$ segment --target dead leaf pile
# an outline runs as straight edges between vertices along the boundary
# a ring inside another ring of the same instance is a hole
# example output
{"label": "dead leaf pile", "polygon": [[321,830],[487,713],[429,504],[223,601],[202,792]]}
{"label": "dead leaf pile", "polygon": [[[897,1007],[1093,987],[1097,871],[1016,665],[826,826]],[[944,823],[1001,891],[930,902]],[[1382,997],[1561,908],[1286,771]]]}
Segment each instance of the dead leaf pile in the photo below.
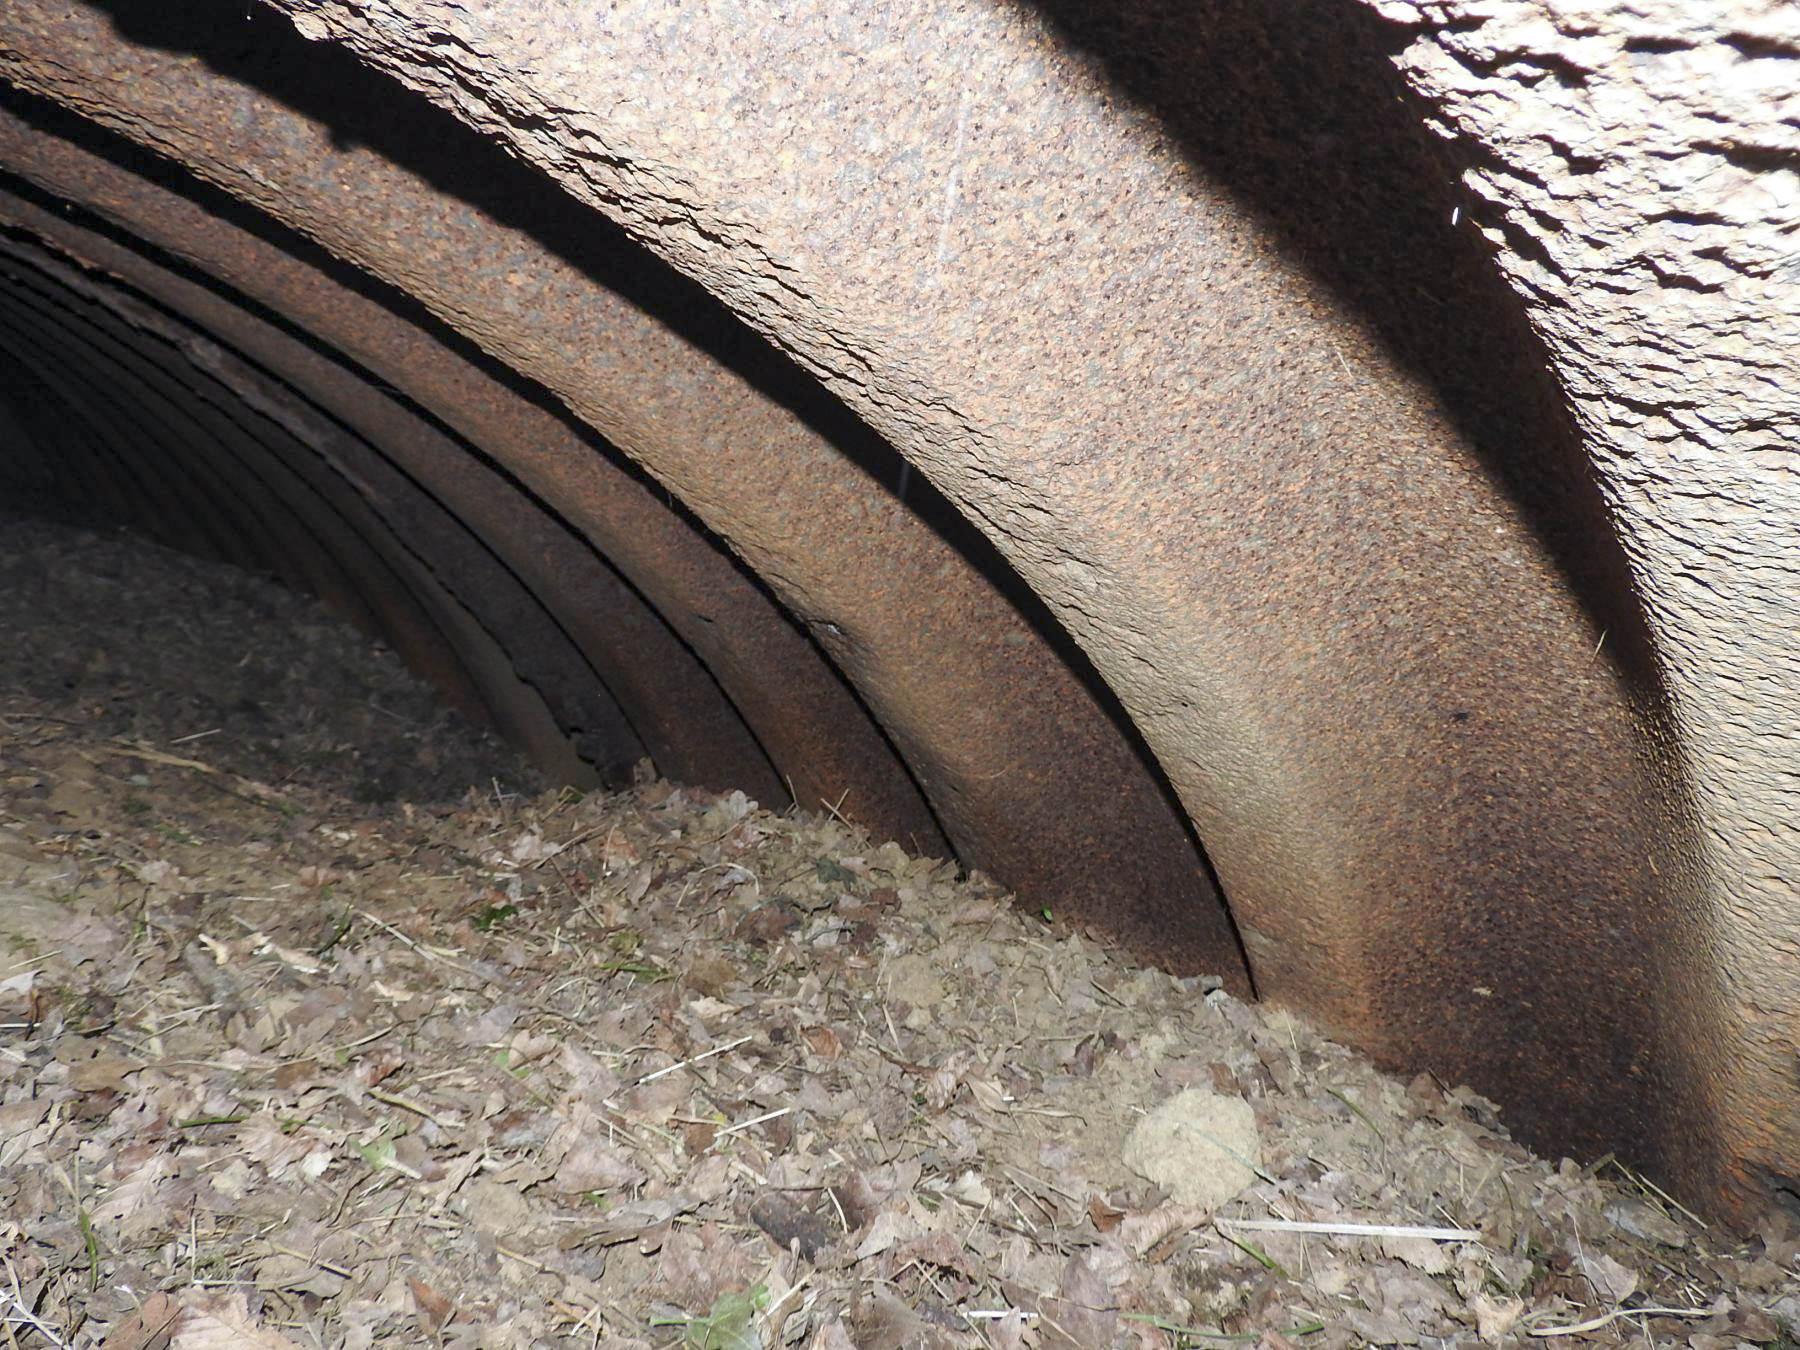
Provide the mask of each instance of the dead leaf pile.
{"label": "dead leaf pile", "polygon": [[[0,1317],[15,1344],[126,1347],[302,1346],[1077,1347],[1670,1344],[1700,1350],[1797,1345],[1800,1236],[1775,1216],[1751,1236],[1710,1230],[1622,1167],[1543,1161],[1506,1138],[1497,1107],[1467,1089],[1385,1076],[1290,1016],[1240,1004],[1209,982],[1134,968],[1089,938],[1031,917],[990,884],[824,816],[769,814],[744,798],[647,782],[620,796],[507,792],[528,778],[431,708],[415,684],[272,586],[212,570],[144,546],[34,526],[0,546],[0,593],[14,631],[63,630],[0,695]],[[213,696],[206,668],[260,661],[307,670],[304,682],[264,681],[254,718]],[[373,734],[363,711],[336,725],[328,687],[413,718]],[[446,767],[476,763],[475,788],[447,802],[431,795]],[[60,594],[127,595],[129,623]]]}

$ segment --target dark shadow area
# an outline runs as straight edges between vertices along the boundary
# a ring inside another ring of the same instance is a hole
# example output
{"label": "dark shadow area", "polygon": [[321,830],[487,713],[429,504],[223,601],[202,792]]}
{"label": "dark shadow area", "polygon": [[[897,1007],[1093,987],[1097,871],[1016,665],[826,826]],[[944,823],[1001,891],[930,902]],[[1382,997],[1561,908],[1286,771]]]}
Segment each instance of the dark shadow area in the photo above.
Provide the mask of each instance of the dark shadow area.
{"label": "dark shadow area", "polygon": [[46,434],[47,419],[67,417],[66,410],[49,408],[50,397],[15,359],[0,355],[0,503],[15,514],[39,517],[77,526],[98,524],[102,517],[89,503],[69,499],[69,494],[60,487],[49,460],[49,446],[56,443],[52,434]]}
{"label": "dark shadow area", "polygon": [[1174,152],[1255,214],[1272,244],[1366,321],[1393,355],[1435,391],[1489,475],[1519,507],[1590,616],[1626,681],[1652,707],[1663,703],[1662,682],[1632,574],[1547,355],[1476,227],[1482,204],[1460,187],[1460,172],[1485,154],[1479,144],[1446,144],[1424,128],[1429,108],[1403,81],[1391,61],[1418,29],[1387,22],[1352,0],[1024,0],[1044,17],[1072,51],[1095,63],[1118,92],[1156,117]]}

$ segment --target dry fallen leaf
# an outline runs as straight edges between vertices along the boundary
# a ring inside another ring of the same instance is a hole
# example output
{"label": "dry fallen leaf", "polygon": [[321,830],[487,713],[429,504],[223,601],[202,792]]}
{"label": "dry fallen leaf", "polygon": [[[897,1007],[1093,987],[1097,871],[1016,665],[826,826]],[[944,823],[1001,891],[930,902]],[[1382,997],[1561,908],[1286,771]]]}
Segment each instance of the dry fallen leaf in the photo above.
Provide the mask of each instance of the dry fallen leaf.
{"label": "dry fallen leaf", "polygon": [[1450,1269],[1451,1261],[1441,1244],[1429,1238],[1420,1236],[1385,1236],[1380,1239],[1381,1250],[1389,1257],[1400,1260],[1430,1275],[1441,1275]]}
{"label": "dry fallen leaf", "polygon": [[449,1322],[455,1311],[455,1301],[418,1277],[408,1277],[407,1286],[417,1306],[422,1321],[433,1331],[438,1331]]}
{"label": "dry fallen leaf", "polygon": [[1202,1225],[1210,1218],[1210,1211],[1205,1208],[1169,1203],[1144,1213],[1128,1213],[1108,1226],[1116,1227],[1119,1240],[1140,1257],[1173,1235]]}
{"label": "dry fallen leaf", "polygon": [[169,1350],[299,1350],[298,1343],[260,1326],[248,1311],[246,1296],[242,1292],[233,1291],[216,1294],[189,1296],[174,1325]]}
{"label": "dry fallen leaf", "polygon": [[144,1067],[143,1063],[108,1052],[104,1052],[70,1066],[68,1080],[70,1087],[79,1092],[117,1091],[128,1075],[138,1072]]}
{"label": "dry fallen leaf", "polygon": [[138,1310],[112,1328],[103,1344],[103,1350],[161,1350],[169,1345],[173,1323],[182,1310],[173,1296],[159,1291],[147,1298]]}
{"label": "dry fallen leaf", "polygon": [[1639,1276],[1608,1255],[1583,1252],[1577,1259],[1577,1266],[1593,1287],[1597,1297],[1608,1307],[1616,1307],[1638,1288]]}
{"label": "dry fallen leaf", "polygon": [[585,1139],[574,1144],[565,1155],[550,1184],[558,1192],[565,1195],[609,1192],[635,1185],[644,1179],[645,1173],[626,1151],[597,1139]]}
{"label": "dry fallen leaf", "polygon": [[1484,1341],[1497,1342],[1507,1335],[1523,1314],[1525,1307],[1524,1300],[1516,1297],[1495,1297],[1483,1292],[1470,1299],[1469,1308],[1476,1318],[1478,1333]]}
{"label": "dry fallen leaf", "polygon": [[770,1191],[758,1197],[749,1210],[750,1219],[783,1250],[795,1245],[802,1258],[810,1261],[840,1233],[841,1229],[829,1196],[798,1194]]}
{"label": "dry fallen leaf", "polygon": [[828,1026],[809,1026],[801,1028],[800,1034],[813,1054],[827,1060],[838,1060],[843,1052],[842,1043],[837,1033]]}
{"label": "dry fallen leaf", "polygon": [[[229,1272],[248,1303],[187,1300],[185,1346],[699,1344],[729,1300],[769,1300],[760,1340],[814,1350],[1047,1350],[1082,1343],[1168,1350],[1179,1337],[1125,1313],[1221,1329],[1263,1349],[1517,1339],[1628,1303],[1699,1304],[1731,1288],[1705,1323],[1661,1321],[1651,1334],[1701,1350],[1768,1343],[1796,1310],[1788,1226],[1764,1226],[1759,1247],[1731,1249],[1644,1190],[1540,1159],[1489,1127],[1499,1119],[1481,1097],[1434,1081],[1389,1079],[1294,1019],[1225,997],[1215,982],[1122,965],[1096,942],[1022,917],[991,884],[839,821],[758,811],[735,797],[640,778],[626,793],[534,795],[468,749],[416,687],[319,677],[320,624],[286,625],[274,667],[205,706],[236,709],[243,687],[266,709],[209,743],[240,793],[194,792],[192,771],[144,757],[127,778],[92,774],[84,719],[103,703],[186,734],[193,705],[169,711],[127,670],[65,703],[8,695],[1,846],[53,860],[40,874],[7,872],[5,910],[38,906],[47,960],[0,976],[14,1062],[0,1065],[0,1248],[10,1241],[23,1299],[54,1327],[111,1325],[106,1350],[168,1350],[179,1301],[156,1295],[133,1313],[127,1290],[179,1289],[192,1270]],[[1439,1215],[1486,1234],[1483,1243],[1249,1235],[1280,1276],[1207,1225],[1199,1205],[1159,1204],[1162,1181],[1132,1175],[1121,1154],[1132,1125],[1168,1094],[1199,1088],[1243,1102],[1259,1137],[1263,1176],[1234,1201],[1239,1219]],[[465,766],[434,779],[445,793],[372,810],[344,795],[408,781],[409,767]],[[126,645],[189,662],[217,643],[126,633]],[[21,587],[0,587],[0,627],[21,638],[56,626],[6,623]],[[135,614],[76,630],[90,648]],[[230,596],[217,608],[233,631],[247,624]]]}
{"label": "dry fallen leaf", "polygon": [[1118,1295],[1097,1265],[1092,1252],[1077,1254],[1066,1263],[1056,1297],[1044,1301],[1040,1309],[1045,1325],[1044,1345],[1052,1350],[1079,1350],[1112,1344],[1118,1321]]}

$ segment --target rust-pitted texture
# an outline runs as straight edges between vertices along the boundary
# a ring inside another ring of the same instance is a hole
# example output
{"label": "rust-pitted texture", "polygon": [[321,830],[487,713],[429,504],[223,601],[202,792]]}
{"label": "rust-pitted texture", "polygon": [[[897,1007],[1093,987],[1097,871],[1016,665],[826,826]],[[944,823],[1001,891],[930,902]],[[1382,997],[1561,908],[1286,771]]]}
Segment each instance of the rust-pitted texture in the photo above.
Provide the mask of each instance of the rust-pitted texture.
{"label": "rust-pitted texture", "polygon": [[[370,607],[382,632],[415,664],[447,687],[471,716],[491,718],[505,733],[549,762],[560,734],[541,703],[518,679],[495,645],[366,508],[338,510],[329,491],[318,491],[317,470],[278,427],[242,417],[243,410],[205,386],[210,377],[169,347],[166,338],[116,318],[73,277],[46,275],[56,267],[32,258],[32,266],[8,270],[6,292],[0,299],[14,351],[46,382],[91,400],[115,399],[147,415],[143,421],[159,429],[169,462],[159,468],[169,481],[190,487],[181,508],[198,512],[224,541],[220,556],[243,565],[260,565],[282,553],[303,561],[320,549],[341,559],[340,575]],[[141,424],[124,429],[113,443],[131,445]],[[0,257],[19,262],[19,250],[0,245]]]}
{"label": "rust-pitted texture", "polygon": [[[205,347],[207,366],[251,404],[263,403],[402,535],[416,541],[471,611],[495,615],[505,646],[519,652],[519,675],[548,694],[560,725],[583,729],[577,750],[619,778],[642,750],[698,780],[709,762],[723,764],[732,781],[780,800],[781,790],[753,742],[701,666],[613,573],[561,531],[547,527],[541,513],[474,455],[372,385],[234,303],[50,211],[0,193],[0,216],[71,250],[90,265],[103,267],[281,377],[336,422],[309,410],[287,391],[262,392],[268,384],[219,347]],[[598,684],[572,665],[556,670],[549,661],[576,656],[558,641],[566,628]],[[621,692],[631,733],[606,704],[583,706],[609,690]],[[280,311],[292,318],[305,299],[267,284],[261,299],[290,301]],[[104,166],[64,146],[62,163],[104,175]],[[37,137],[20,157],[36,159],[56,143]],[[552,617],[535,597],[552,595],[563,603]],[[127,190],[132,180],[115,172],[115,187]],[[488,550],[505,545],[510,550],[498,559]],[[40,162],[43,179],[56,175]]]}
{"label": "rust-pitted texture", "polygon": [[[793,5],[781,25],[747,26],[709,10],[650,3],[542,12],[526,2],[360,6],[282,0],[306,33],[348,43],[619,220],[796,354],[986,529],[1091,654],[1153,747],[1209,846],[1262,986],[1390,1060],[1426,1060],[1503,1096],[1540,1136],[1583,1151],[1611,1143],[1708,1187],[1717,1125],[1698,1067],[1715,1051],[1716,978],[1693,917],[1704,900],[1676,854],[1678,788],[1648,766],[1627,676],[1611,659],[1537,520],[1494,476],[1425,388],[1268,241],[1247,208],[1186,166],[1036,19],[1005,7]],[[1514,454],[1556,453],[1528,422],[1497,434]],[[1603,545],[1601,522],[1563,520],[1569,549]],[[846,49],[870,54],[847,88],[836,63]]]}
{"label": "rust-pitted texture", "polygon": [[[74,59],[129,89],[130,112],[107,119],[129,137],[141,120],[159,119],[158,148],[178,145],[198,173],[404,290],[495,358],[555,390],[572,411],[645,466],[752,566],[843,672],[896,746],[956,852],[1071,920],[1100,919],[1140,951],[1247,986],[1235,937],[1180,815],[1096,691],[1004,595],[997,561],[983,568],[950,536],[967,534],[920,480],[907,487],[891,452],[695,290],[555,195],[473,141],[446,155],[441,128],[404,130],[386,116],[344,135],[359,100],[346,75],[319,82],[316,70],[283,92],[303,105],[329,86],[330,127],[156,50],[96,51],[91,15],[45,14]],[[529,230],[508,223],[535,191]],[[402,165],[428,157],[430,181]],[[493,446],[495,457],[511,465],[513,447]]]}
{"label": "rust-pitted texture", "polygon": [[[488,543],[509,550],[509,564],[531,572],[545,597],[555,596],[561,622],[582,635],[595,660],[618,662],[610,671],[662,768],[688,781],[743,789],[777,803],[791,790],[803,803],[832,805],[929,853],[943,841],[923,802],[879,734],[814,649],[754,584],[676,514],[661,495],[619,469],[580,428],[463,350],[418,336],[416,317],[392,311],[326,259],[288,251],[176,192],[0,114],[5,161],[47,190],[135,227],[154,249],[214,274],[237,293],[332,343],[389,389],[398,389],[476,447],[503,447],[530,494],[513,493],[487,466],[488,455],[411,456],[406,470],[467,513],[531,510],[550,502],[600,556],[588,559],[557,545],[563,524],[555,518],[496,532],[493,519],[477,520]],[[755,729],[751,738],[732,708],[715,706],[684,672],[686,656],[655,629],[659,616],[635,601],[641,592]],[[689,693],[675,709],[645,708],[633,691],[669,697],[686,685]],[[283,110],[264,101],[249,121],[279,120]],[[623,572],[624,592],[608,583],[611,563]],[[379,439],[382,450],[402,454],[407,445]],[[596,613],[596,586],[604,589],[605,614]]]}
{"label": "rust-pitted texture", "polygon": [[1800,8],[1781,0],[1702,5],[1663,0],[1627,6],[1410,0],[1372,6],[1406,28],[1400,67],[1430,103],[1432,127],[1452,143],[1480,143],[1481,158],[1460,156],[1468,229],[1481,231],[1546,342],[1646,595],[1705,826],[1693,838],[1717,899],[1709,934],[1731,990],[1733,1042],[1717,1069],[1725,1110],[1740,1131],[1735,1182],[1754,1192],[1776,1184],[1800,1199],[1800,744],[1800,274],[1794,264],[1800,193]]}
{"label": "rust-pitted texture", "polygon": [[[1409,37],[1352,3],[1290,9],[1225,0],[1190,6],[802,0],[762,26],[704,5],[543,6],[532,0],[272,0],[316,46],[297,56],[265,19],[234,29],[207,8],[14,0],[0,44],[0,77],[65,112],[21,98],[14,143],[47,126],[109,160],[98,178],[65,150],[21,170],[53,198],[77,202],[300,324],[434,413],[593,543],[691,644],[782,774],[789,770],[750,700],[780,674],[702,647],[661,554],[605,535],[615,486],[582,436],[603,436],[732,548],[847,676],[960,852],[1057,909],[1106,916],[1141,949],[1222,965],[1235,951],[1179,820],[1136,755],[1140,733],[1216,866],[1259,986],[1384,1059],[1475,1082],[1537,1141],[1590,1156],[1612,1147],[1721,1209],[1756,1199],[1733,1180],[1800,1174],[1790,1120],[1800,1083],[1721,1073],[1747,1006],[1792,994],[1773,962],[1722,964],[1721,932],[1790,933],[1770,886],[1723,889],[1717,870],[1754,858],[1701,846],[1720,817],[1687,780],[1700,723],[1664,699],[1674,637],[1638,546],[1622,550],[1536,336],[1494,272],[1387,59]],[[301,246],[272,221],[368,274],[400,329],[337,299],[315,303],[301,272],[261,287]],[[555,402],[586,429],[551,451],[510,433]],[[546,395],[516,422],[474,419],[494,387]],[[345,68],[346,50],[437,106]],[[434,355],[396,362],[382,350],[409,337]],[[461,397],[440,348],[477,373]],[[1534,204],[1546,232],[1566,221],[1551,198]],[[68,112],[119,138],[61,127]],[[1058,622],[1082,651],[1058,659]],[[1779,1047],[1779,1011],[1755,1034]]]}

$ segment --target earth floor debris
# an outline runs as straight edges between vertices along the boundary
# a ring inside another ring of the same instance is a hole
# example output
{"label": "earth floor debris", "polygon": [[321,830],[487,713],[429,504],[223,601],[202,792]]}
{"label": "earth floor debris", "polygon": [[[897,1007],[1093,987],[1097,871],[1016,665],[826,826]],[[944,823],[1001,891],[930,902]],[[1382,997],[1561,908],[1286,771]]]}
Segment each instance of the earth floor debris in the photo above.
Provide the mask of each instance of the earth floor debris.
{"label": "earth floor debris", "polygon": [[392,659],[277,585],[131,540],[37,521],[0,522],[0,1335],[10,1344],[126,1347],[859,1347],[1684,1345],[1696,1350],[1800,1346],[1800,1231],[1777,1215],[1751,1235],[1710,1229],[1614,1160],[1546,1161],[1508,1139],[1501,1109],[1463,1086],[1387,1076],[1283,1012],[1243,1005],[1208,982],[1141,969],[943,860],[916,858],[827,814],[771,814],[744,798],[642,780],[617,796],[543,788],[490,737],[448,713]]}

